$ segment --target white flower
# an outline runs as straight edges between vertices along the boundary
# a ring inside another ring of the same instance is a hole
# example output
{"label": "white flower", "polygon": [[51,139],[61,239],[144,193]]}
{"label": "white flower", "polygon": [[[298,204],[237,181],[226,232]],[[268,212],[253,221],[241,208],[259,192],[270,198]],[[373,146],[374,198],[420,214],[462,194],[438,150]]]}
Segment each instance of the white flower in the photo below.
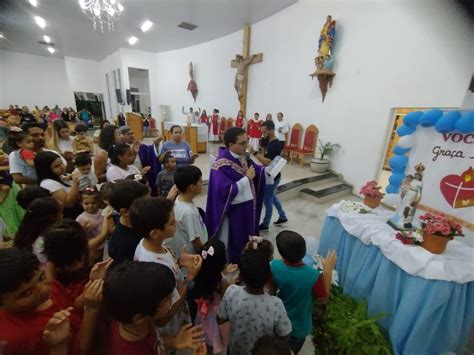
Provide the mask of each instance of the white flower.
{"label": "white flower", "polygon": [[422,234],[421,234],[417,232],[412,232],[411,235],[412,238],[416,241],[421,243],[424,240]]}

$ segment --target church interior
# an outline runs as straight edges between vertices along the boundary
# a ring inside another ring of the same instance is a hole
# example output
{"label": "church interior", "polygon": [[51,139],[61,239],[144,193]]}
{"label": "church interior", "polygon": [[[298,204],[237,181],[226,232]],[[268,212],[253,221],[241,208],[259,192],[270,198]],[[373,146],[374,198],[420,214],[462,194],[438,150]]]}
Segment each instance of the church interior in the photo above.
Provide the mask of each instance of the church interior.
{"label": "church interior", "polygon": [[[0,282],[0,326],[0,354],[162,354],[166,353],[225,354],[474,354],[474,3],[469,0],[179,0],[2,0],[0,6]],[[270,320],[255,302],[255,316],[248,312],[257,296],[270,310]],[[14,301],[28,287],[44,294]],[[149,295],[160,294],[148,315]],[[268,275],[257,272],[262,258]],[[34,277],[43,269],[48,283]],[[215,263],[223,246],[221,270]],[[302,256],[292,261],[291,256],[298,253],[302,241]],[[251,287],[260,276],[265,286]],[[271,248],[269,262],[262,251]]]}

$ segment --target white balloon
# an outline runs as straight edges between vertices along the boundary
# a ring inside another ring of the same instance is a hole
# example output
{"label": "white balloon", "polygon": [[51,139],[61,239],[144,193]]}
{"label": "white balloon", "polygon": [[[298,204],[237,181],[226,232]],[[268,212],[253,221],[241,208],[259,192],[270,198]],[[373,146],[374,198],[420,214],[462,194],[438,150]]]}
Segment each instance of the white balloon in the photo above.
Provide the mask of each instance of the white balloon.
{"label": "white balloon", "polygon": [[398,142],[397,145],[404,149],[413,147],[415,143],[415,137],[412,135],[407,135],[402,137],[401,137]]}
{"label": "white balloon", "polygon": [[401,198],[399,194],[389,193],[390,194],[386,194],[383,200],[383,204],[384,202],[385,204],[393,207],[397,207],[400,202],[401,202]]}

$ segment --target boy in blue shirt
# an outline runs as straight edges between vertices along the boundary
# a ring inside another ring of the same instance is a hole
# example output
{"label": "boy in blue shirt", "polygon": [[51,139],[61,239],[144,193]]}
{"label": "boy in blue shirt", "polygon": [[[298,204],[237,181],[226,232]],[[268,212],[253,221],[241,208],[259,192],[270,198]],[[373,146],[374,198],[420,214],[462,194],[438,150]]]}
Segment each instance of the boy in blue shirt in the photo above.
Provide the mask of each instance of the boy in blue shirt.
{"label": "boy in blue shirt", "polygon": [[276,242],[278,250],[283,260],[275,260],[271,261],[272,280],[277,291],[277,295],[283,302],[289,318],[292,324],[292,331],[290,337],[289,344],[294,354],[298,354],[304,343],[306,337],[312,332],[312,313],[313,299],[316,298],[323,302],[327,302],[331,285],[332,272],[336,263],[336,255],[335,251],[330,251],[326,258],[322,258],[324,270],[324,274],[321,276],[319,271],[303,263],[303,259],[306,253],[306,244],[304,238],[296,232],[286,230],[279,233],[276,238]]}

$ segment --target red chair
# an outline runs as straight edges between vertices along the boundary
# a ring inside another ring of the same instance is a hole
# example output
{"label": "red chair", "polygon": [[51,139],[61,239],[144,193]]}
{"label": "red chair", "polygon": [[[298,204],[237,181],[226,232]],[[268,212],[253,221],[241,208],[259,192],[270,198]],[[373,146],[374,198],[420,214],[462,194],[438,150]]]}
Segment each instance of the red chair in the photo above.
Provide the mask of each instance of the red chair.
{"label": "red chair", "polygon": [[291,149],[291,151],[294,155],[300,159],[301,166],[305,165],[304,164],[304,157],[308,155],[314,156],[315,151],[318,137],[319,131],[315,125],[311,125],[306,128],[303,141],[303,145],[301,148]]}
{"label": "red chair", "polygon": [[298,123],[292,126],[290,133],[290,139],[287,145],[285,145],[283,150],[282,155],[287,158],[291,158],[291,150],[293,149],[297,149],[300,147],[301,137],[303,130],[302,126]]}

